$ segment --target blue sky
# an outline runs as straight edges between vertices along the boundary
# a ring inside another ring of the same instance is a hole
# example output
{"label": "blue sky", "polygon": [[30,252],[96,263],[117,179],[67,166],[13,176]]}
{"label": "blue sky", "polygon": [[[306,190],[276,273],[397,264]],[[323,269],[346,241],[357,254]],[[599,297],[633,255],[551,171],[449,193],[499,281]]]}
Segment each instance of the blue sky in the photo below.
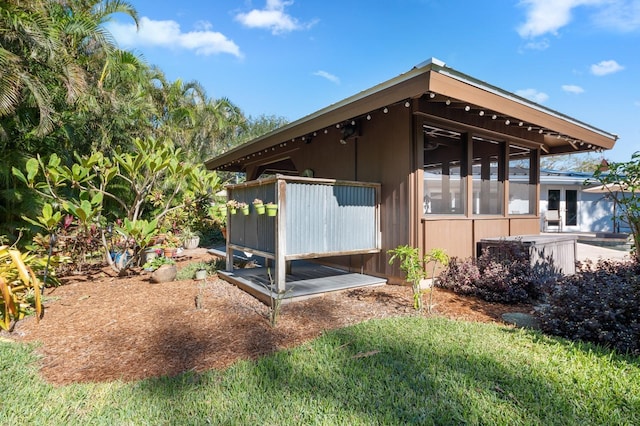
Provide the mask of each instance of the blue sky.
{"label": "blue sky", "polygon": [[227,97],[249,115],[278,115],[293,121],[398,75],[431,57],[439,58],[450,67],[612,133],[620,137],[614,149],[603,154],[614,161],[628,161],[633,152],[640,150],[640,0],[530,0],[512,1],[432,0],[358,1],[354,0],[296,1],[272,0],[187,0],[172,2],[131,0],[140,15],[141,29],[137,33],[131,20],[120,15],[107,25],[121,47],[131,49],[162,69],[169,79],[198,80],[211,98]]}

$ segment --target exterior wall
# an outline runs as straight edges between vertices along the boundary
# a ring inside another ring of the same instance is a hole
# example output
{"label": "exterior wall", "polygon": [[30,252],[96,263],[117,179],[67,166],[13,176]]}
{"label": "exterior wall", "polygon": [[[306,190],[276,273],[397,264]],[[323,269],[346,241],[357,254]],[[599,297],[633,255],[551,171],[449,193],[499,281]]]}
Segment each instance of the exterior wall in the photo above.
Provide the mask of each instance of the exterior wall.
{"label": "exterior wall", "polygon": [[368,254],[318,259],[322,262],[346,268],[350,270],[378,276],[401,276],[398,265],[389,265],[386,251],[401,244],[409,244],[411,234],[417,227],[410,218],[411,207],[415,202],[412,197],[411,177],[413,173],[412,117],[411,110],[402,104],[388,107],[388,112],[377,111],[370,114],[371,120],[361,119],[359,123],[359,134],[348,139],[346,144],[340,144],[341,132],[336,128],[327,129],[327,133],[321,132],[307,144],[302,144],[290,156],[299,173],[308,168],[313,170],[315,177],[381,183],[381,207],[380,212],[381,250],[380,254]]}
{"label": "exterior wall", "polygon": [[477,255],[477,245],[480,240],[487,238],[538,234],[538,220],[535,216],[526,218],[487,218],[477,219],[455,218],[439,218],[435,219],[423,218],[421,222],[421,234],[424,241],[424,250],[428,251],[434,248],[444,248],[449,256],[465,259]]}
{"label": "exterior wall", "polygon": [[[544,232],[544,216],[548,208],[548,194],[550,189],[560,190],[560,201],[561,213],[566,224],[566,203],[565,190],[577,190],[577,225],[573,227],[564,225],[564,231],[583,232],[613,232],[613,202],[605,198],[606,194],[600,193],[590,193],[582,191],[582,181],[578,184],[541,184],[540,197],[540,218],[539,229]],[[630,227],[625,223],[620,223],[620,232],[628,232]]]}

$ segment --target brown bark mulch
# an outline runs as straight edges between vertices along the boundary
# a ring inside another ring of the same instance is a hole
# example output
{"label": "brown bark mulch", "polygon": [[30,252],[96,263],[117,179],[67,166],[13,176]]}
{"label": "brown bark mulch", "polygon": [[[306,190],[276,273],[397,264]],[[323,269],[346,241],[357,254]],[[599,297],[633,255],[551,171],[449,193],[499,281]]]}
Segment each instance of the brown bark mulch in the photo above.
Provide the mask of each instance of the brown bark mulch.
{"label": "brown bark mulch", "polygon": [[[19,322],[12,334],[2,333],[3,337],[24,342],[40,342],[36,349],[41,356],[41,373],[48,382],[61,385],[77,382],[131,381],[151,377],[176,375],[190,370],[201,371],[226,368],[238,360],[254,359],[281,349],[290,348],[317,337],[324,331],[358,323],[369,319],[413,315],[411,287],[389,285],[341,291],[283,306],[277,328],[271,328],[268,319],[269,309],[262,303],[236,287],[216,277],[210,277],[205,281],[187,280],[156,284],[149,283],[149,274],[120,277],[104,269],[91,274],[66,277],[63,286],[45,291],[45,314],[38,325],[32,317]],[[502,323],[501,315],[506,312],[525,312],[531,309],[527,306],[508,306],[457,295],[439,288],[434,295],[435,314],[461,320]],[[201,248],[179,261],[178,267],[194,260],[210,260],[214,257]]]}

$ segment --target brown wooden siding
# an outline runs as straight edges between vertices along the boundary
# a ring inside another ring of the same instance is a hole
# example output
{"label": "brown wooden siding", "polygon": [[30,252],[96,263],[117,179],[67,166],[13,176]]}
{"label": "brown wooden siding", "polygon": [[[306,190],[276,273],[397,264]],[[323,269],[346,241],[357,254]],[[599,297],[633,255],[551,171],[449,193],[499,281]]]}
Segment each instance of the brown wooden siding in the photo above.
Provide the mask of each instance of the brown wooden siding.
{"label": "brown wooden siding", "polygon": [[473,255],[471,248],[473,243],[473,222],[465,219],[444,219],[440,220],[437,219],[433,220],[422,220],[422,236],[425,242],[424,250],[428,251],[434,248],[440,248],[445,249],[448,255],[465,258],[469,257]]}
{"label": "brown wooden siding", "polygon": [[314,176],[381,183],[381,200],[380,223],[382,245],[380,254],[370,255],[357,255],[345,257],[332,257],[321,259],[322,263],[345,267],[350,270],[378,276],[401,276],[398,266],[388,264],[387,250],[402,244],[410,244],[410,233],[417,225],[411,225],[410,210],[417,203],[412,197],[413,158],[412,153],[412,110],[401,104],[388,107],[388,112],[378,111],[371,113],[371,120],[362,119],[359,123],[359,135],[349,139],[345,145],[339,144],[340,134],[339,129],[329,129],[326,135],[322,132],[308,144],[302,145],[291,158],[299,171],[309,168],[314,169]]}
{"label": "brown wooden siding", "polygon": [[[515,236],[520,235],[539,235],[539,218],[535,217],[517,218],[502,218],[480,218],[476,219],[454,218],[423,218],[421,222],[421,238],[425,243],[420,247],[426,252],[435,248],[443,248],[450,257],[456,257],[464,259],[476,256],[477,243],[484,238]],[[402,278],[390,277],[389,282],[396,283],[401,282]]]}
{"label": "brown wooden siding", "polygon": [[540,231],[540,217],[527,217],[525,218],[510,219],[510,235],[514,236],[523,235],[538,235]]}

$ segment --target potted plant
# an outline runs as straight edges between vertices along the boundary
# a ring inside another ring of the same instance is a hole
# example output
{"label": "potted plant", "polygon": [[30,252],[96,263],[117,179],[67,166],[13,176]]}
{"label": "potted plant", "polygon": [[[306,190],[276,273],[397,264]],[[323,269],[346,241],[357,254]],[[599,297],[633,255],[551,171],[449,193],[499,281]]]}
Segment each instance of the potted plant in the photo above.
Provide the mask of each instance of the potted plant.
{"label": "potted plant", "polygon": [[267,214],[267,216],[273,217],[276,216],[278,208],[277,205],[271,202],[270,202],[265,205]]}
{"label": "potted plant", "polygon": [[183,230],[181,234],[182,238],[182,242],[184,249],[194,249],[198,247],[200,240],[200,236],[198,232],[194,231],[187,227]]}
{"label": "potted plant", "polygon": [[216,207],[218,208],[216,209],[219,215],[226,218],[227,212],[228,209],[226,204],[222,204]]}
{"label": "potted plant", "polygon": [[152,271],[150,279],[154,283],[173,281],[177,274],[177,268],[174,259],[162,256],[159,256],[144,264],[143,266],[145,270]]}
{"label": "potted plant", "polygon": [[249,215],[249,206],[247,203],[243,202],[239,202],[238,204],[238,208],[243,214],[244,216]]}
{"label": "potted plant", "polygon": [[168,232],[164,244],[164,256],[170,258],[176,256],[178,246],[180,245],[180,241],[176,235],[172,232]]}
{"label": "potted plant", "polygon": [[253,202],[254,207],[257,213],[257,214],[262,215],[265,213],[265,207],[263,201],[260,199],[256,198]]}
{"label": "potted plant", "polygon": [[237,200],[232,199],[228,201],[227,201],[226,205],[228,209],[230,214],[234,215],[238,212],[237,211],[239,204]]}
{"label": "potted plant", "polygon": [[145,264],[146,263],[150,261],[163,254],[163,249],[157,246],[153,246],[145,249],[144,250],[142,254],[141,263]]}

